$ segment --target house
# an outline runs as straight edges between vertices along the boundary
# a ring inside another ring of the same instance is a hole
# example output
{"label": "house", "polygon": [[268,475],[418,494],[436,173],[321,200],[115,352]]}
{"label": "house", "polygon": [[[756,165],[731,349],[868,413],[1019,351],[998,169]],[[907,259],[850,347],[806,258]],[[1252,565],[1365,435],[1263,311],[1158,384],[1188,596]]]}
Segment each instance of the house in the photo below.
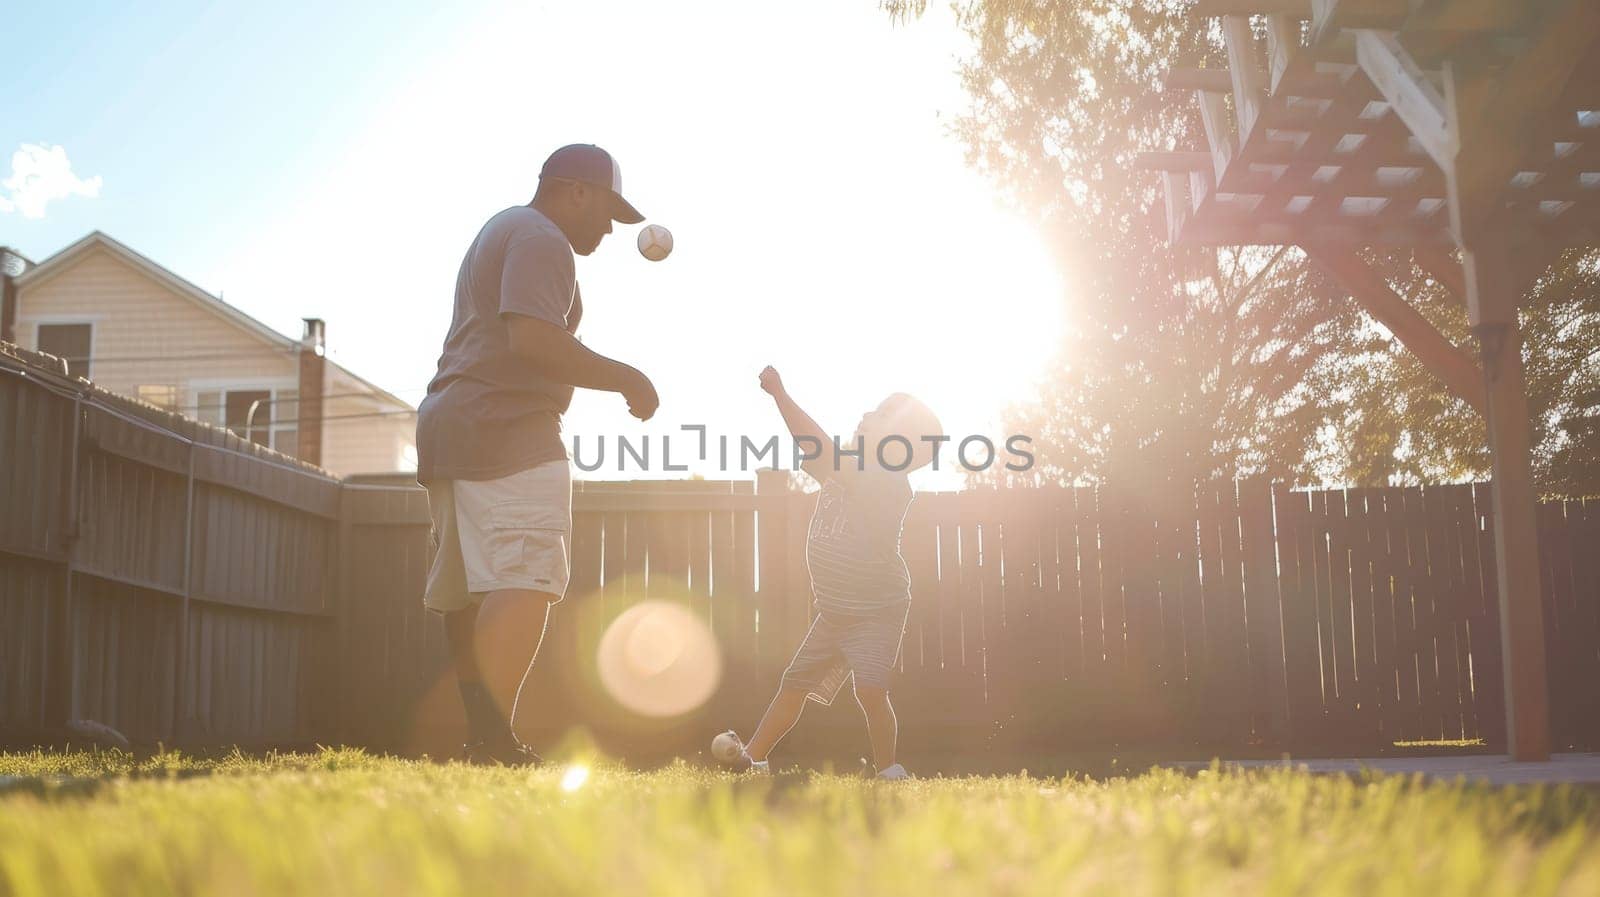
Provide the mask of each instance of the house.
{"label": "house", "polygon": [[96,231],[37,264],[4,250],[4,307],[0,314],[0,339],[64,358],[70,373],[93,380],[97,385],[231,430],[262,445],[323,467],[338,475],[415,470],[415,409],[410,404],[326,358],[323,321],[307,318],[301,340],[287,337],[194,285],[105,234]]}

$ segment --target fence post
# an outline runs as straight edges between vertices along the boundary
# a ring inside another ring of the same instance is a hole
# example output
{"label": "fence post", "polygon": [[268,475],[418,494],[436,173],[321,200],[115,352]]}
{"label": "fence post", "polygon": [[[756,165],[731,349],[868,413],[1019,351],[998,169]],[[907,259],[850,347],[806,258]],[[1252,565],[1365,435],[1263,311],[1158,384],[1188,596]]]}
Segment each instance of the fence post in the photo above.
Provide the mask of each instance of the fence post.
{"label": "fence post", "polygon": [[339,498],[339,514],[332,561],[335,570],[336,610],[333,636],[325,648],[333,653],[325,668],[332,674],[333,682],[329,683],[332,696],[332,727],[340,744],[362,743],[353,731],[349,711],[353,704],[349,671],[351,664],[350,653],[347,649],[352,605],[350,565],[354,490],[341,483]]}
{"label": "fence post", "polygon": [[758,673],[766,673],[773,662],[770,657],[780,656],[785,649],[782,621],[784,617],[784,604],[790,578],[789,536],[787,507],[789,496],[788,472],[776,469],[756,470],[758,565],[756,659]]}
{"label": "fence post", "polygon": [[183,692],[188,670],[189,656],[189,625],[195,563],[194,551],[195,475],[196,444],[192,438],[188,440],[188,459],[186,481],[186,503],[183,557],[183,594],[176,634],[177,646],[174,668],[172,723],[167,737],[174,743],[181,743],[187,729],[184,709]]}
{"label": "fence post", "polygon": [[44,720],[47,727],[62,730],[74,716],[76,665],[74,655],[73,583],[80,530],[78,488],[81,449],[83,408],[81,394],[73,397],[71,441],[67,456],[66,505],[62,538],[63,575],[58,617],[51,640],[56,655],[46,667],[47,674],[54,680],[47,692]]}
{"label": "fence post", "polygon": [[1265,478],[1252,478],[1240,482],[1238,487],[1241,537],[1243,550],[1246,611],[1248,621],[1249,663],[1253,688],[1252,709],[1257,711],[1258,737],[1271,744],[1285,743],[1289,719],[1285,673],[1283,637],[1277,563],[1277,535],[1274,525],[1271,482]]}

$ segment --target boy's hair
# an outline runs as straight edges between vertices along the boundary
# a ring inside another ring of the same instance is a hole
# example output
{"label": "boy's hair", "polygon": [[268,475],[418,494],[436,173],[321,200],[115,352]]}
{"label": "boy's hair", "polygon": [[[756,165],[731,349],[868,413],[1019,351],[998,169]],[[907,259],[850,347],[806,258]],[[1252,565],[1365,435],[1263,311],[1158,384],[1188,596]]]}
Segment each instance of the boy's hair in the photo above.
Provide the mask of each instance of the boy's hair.
{"label": "boy's hair", "polygon": [[[923,402],[911,395],[897,392],[886,398],[883,404],[892,409],[893,432],[907,437],[912,443],[912,459],[907,471],[919,469],[931,463],[937,455],[939,444],[923,438],[945,435],[940,421],[931,409]],[[892,458],[896,455],[888,455],[886,449],[886,456]]]}

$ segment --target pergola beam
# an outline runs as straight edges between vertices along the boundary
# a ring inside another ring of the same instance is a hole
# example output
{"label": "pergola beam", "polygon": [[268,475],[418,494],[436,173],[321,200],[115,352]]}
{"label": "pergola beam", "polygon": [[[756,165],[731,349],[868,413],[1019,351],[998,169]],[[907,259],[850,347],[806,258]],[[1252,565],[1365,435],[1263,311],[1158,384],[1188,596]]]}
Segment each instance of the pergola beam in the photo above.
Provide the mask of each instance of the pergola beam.
{"label": "pergola beam", "polygon": [[1440,168],[1448,174],[1455,162],[1457,142],[1445,96],[1428,78],[1392,33],[1367,29],[1356,32],[1357,63],[1418,142]]}
{"label": "pergola beam", "polygon": [[1455,346],[1402,297],[1375,271],[1350,248],[1308,245],[1301,248],[1314,263],[1337,282],[1370,315],[1389,330],[1426,367],[1443,382],[1450,392],[1465,401],[1481,414],[1485,411],[1485,390],[1481,370],[1468,354]]}
{"label": "pergola beam", "polygon": [[1269,82],[1272,93],[1277,94],[1283,86],[1286,77],[1300,53],[1301,23],[1298,17],[1279,13],[1267,15],[1266,22],[1269,68]]}
{"label": "pergola beam", "polygon": [[1225,94],[1208,91],[1196,91],[1195,97],[1200,109],[1202,123],[1213,160],[1215,182],[1221,183],[1238,148],[1238,141],[1226,115]]}
{"label": "pergola beam", "polygon": [[1142,170],[1181,172],[1212,170],[1213,161],[1209,153],[1193,151],[1148,151],[1139,153],[1134,160],[1134,168]]}
{"label": "pergola beam", "polygon": [[1256,66],[1253,51],[1253,36],[1247,15],[1223,16],[1222,27],[1229,64],[1230,85],[1233,95],[1239,145],[1247,145],[1260,117],[1266,94],[1266,79]]}
{"label": "pergola beam", "polygon": [[1294,15],[1303,18],[1309,18],[1311,14],[1311,0],[1197,0],[1191,9],[1191,15],[1203,17],[1217,17],[1227,15],[1278,14]]}
{"label": "pergola beam", "polygon": [[1412,0],[1413,9],[1403,23],[1407,32],[1455,32],[1478,33],[1516,29],[1532,4],[1521,2],[1510,4],[1497,0]]}
{"label": "pergola beam", "polygon": [[1404,20],[1409,11],[1405,0],[1311,0],[1311,40],[1314,45],[1325,42],[1342,29],[1396,28]]}
{"label": "pergola beam", "polygon": [[1231,75],[1226,68],[1211,68],[1203,69],[1178,67],[1168,70],[1162,78],[1163,91],[1191,91],[1200,90],[1216,92],[1225,92],[1231,89]]}
{"label": "pergola beam", "polygon": [[[1140,164],[1163,169],[1171,204],[1168,221],[1174,241],[1191,245],[1299,245],[1453,391],[1485,414],[1494,476],[1494,519],[1509,753],[1517,760],[1547,760],[1549,747],[1542,592],[1530,450],[1531,434],[1517,308],[1564,248],[1600,246],[1600,23],[1600,0],[1198,0],[1194,13],[1221,17],[1228,67],[1171,72],[1165,88],[1196,91],[1211,153],[1141,157]],[[1482,364],[1444,338],[1356,254],[1378,246],[1410,249],[1416,263],[1466,304]],[[1248,15],[1267,15],[1266,65],[1261,67]],[[1223,99],[1232,94],[1238,115],[1227,116]],[[1310,18],[1309,40],[1302,46],[1302,20]]]}
{"label": "pergola beam", "polygon": [[[1441,165],[1449,185],[1452,231],[1469,254],[1491,223],[1502,188],[1527,156],[1538,124],[1563,90],[1581,60],[1600,34],[1600,5],[1591,0],[1552,0],[1531,34],[1527,47],[1507,68],[1497,72],[1471,72],[1447,63],[1444,74],[1447,114],[1455,156],[1450,165]],[[1503,319],[1512,309],[1489,307],[1476,296],[1468,296],[1474,322]]]}
{"label": "pergola beam", "polygon": [[1461,264],[1449,248],[1437,246],[1418,246],[1413,253],[1413,261],[1427,275],[1442,286],[1453,298],[1464,306],[1466,294],[1466,286]]}
{"label": "pergola beam", "polygon": [[[1413,253],[1413,261],[1427,275],[1446,289],[1455,300],[1465,305],[1467,293],[1464,266],[1447,246],[1417,246]],[[1512,267],[1512,288],[1521,303],[1525,303],[1537,280],[1563,255],[1567,248],[1558,244],[1538,243],[1514,254],[1510,263]]]}
{"label": "pergola beam", "polygon": [[1192,213],[1192,209],[1187,178],[1183,172],[1164,170],[1162,174],[1167,214],[1168,242],[1176,242],[1184,229],[1188,218]]}
{"label": "pergola beam", "polygon": [[1525,303],[1528,295],[1533,289],[1538,279],[1554,264],[1559,260],[1569,247],[1545,243],[1540,243],[1518,254],[1513,261],[1514,285],[1520,300]]}

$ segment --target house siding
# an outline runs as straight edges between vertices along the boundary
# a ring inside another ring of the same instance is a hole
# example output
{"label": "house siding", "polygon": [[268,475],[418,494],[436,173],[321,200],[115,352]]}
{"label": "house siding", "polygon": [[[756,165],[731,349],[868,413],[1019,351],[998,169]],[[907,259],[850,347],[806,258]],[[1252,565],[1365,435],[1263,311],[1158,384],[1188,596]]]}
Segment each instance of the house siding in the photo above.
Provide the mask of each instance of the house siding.
{"label": "house siding", "polygon": [[275,347],[202,308],[100,247],[94,247],[66,268],[37,283],[19,289],[16,337],[25,348],[37,349],[37,325],[63,319],[93,323],[90,376],[100,387],[133,396],[140,385],[176,385],[180,410],[193,417],[196,399],[189,389],[190,382],[222,379],[248,381],[296,381],[295,355]]}
{"label": "house siding", "polygon": [[[296,389],[299,375],[295,344],[288,337],[276,344],[197,302],[102,245],[90,246],[61,269],[18,289],[17,341],[26,348],[37,349],[38,324],[56,322],[93,323],[89,378],[104,389],[136,397],[140,386],[175,386],[177,410],[191,417],[197,416],[198,393],[218,387]],[[361,414],[370,416],[325,421],[321,466],[338,475],[404,470],[415,439],[415,418],[409,406],[381,393],[332,362],[324,379],[324,418]]]}
{"label": "house siding", "polygon": [[370,387],[337,366],[330,365],[326,382],[324,406],[323,465],[344,475],[414,470],[415,414],[408,406],[395,404],[392,400],[370,392]]}

